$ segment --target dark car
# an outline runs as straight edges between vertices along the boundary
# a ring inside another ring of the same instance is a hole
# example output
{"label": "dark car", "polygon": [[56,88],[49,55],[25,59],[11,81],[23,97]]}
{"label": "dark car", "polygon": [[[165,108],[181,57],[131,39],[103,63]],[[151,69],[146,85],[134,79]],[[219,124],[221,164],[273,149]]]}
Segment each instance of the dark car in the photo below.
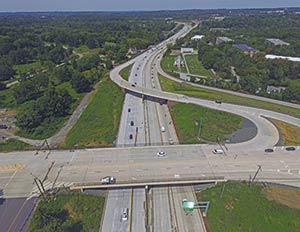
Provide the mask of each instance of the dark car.
{"label": "dark car", "polygon": [[274,152],[274,150],[270,148],[266,149],[265,148],[265,152],[270,153]]}
{"label": "dark car", "polygon": [[286,147],[286,150],[289,151],[295,151],[297,149],[294,147]]}
{"label": "dark car", "polygon": [[132,120],[130,123],[131,126],[134,126],[134,122]]}
{"label": "dark car", "polygon": [[132,87],[136,87],[135,84],[131,84]]}
{"label": "dark car", "polygon": [[131,112],[131,108],[128,108],[128,112]]}
{"label": "dark car", "polygon": [[222,100],[216,100],[215,103],[221,104],[222,102]]}
{"label": "dark car", "polygon": [[133,135],[131,133],[129,136],[129,139],[133,139]]}

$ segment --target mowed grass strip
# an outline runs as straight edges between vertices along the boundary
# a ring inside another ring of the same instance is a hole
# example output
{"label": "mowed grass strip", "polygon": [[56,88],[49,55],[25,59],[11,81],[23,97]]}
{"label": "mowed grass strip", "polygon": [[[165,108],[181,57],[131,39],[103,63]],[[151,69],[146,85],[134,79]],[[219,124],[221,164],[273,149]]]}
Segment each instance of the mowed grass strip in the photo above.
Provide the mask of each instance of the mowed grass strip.
{"label": "mowed grass strip", "polygon": [[20,141],[13,139],[7,139],[6,141],[0,142],[0,151],[3,152],[8,152],[18,150],[24,150],[32,148],[32,146],[28,144],[21,141]]}
{"label": "mowed grass strip", "polygon": [[270,119],[273,124],[278,128],[281,133],[282,145],[286,146],[293,145],[300,145],[300,126],[295,126],[278,120],[272,119]]}
{"label": "mowed grass strip", "polygon": [[99,231],[99,228],[104,206],[105,199],[102,197],[96,196],[77,193],[71,193],[67,194],[59,194],[54,197],[48,197],[47,201],[43,199],[39,202],[37,207],[30,222],[30,225],[28,230],[29,232],[44,231],[85,231],[94,232]]}
{"label": "mowed grass strip", "polygon": [[[217,142],[217,136],[224,140],[226,134],[230,134],[234,132],[239,129],[242,125],[243,118],[236,115],[207,108],[195,105],[189,104],[180,103],[170,106],[171,112],[177,132],[179,137],[180,143],[188,144],[199,143],[206,141]],[[198,139],[198,132],[201,124],[200,137],[202,141]]]}
{"label": "mowed grass strip", "polygon": [[97,90],[91,98],[90,102],[88,106],[82,114],[78,121],[68,134],[64,144],[67,147],[71,147],[75,145],[88,147],[103,146],[111,146],[116,138],[118,132],[119,124],[124,98],[124,94],[118,86],[113,83],[107,76],[99,86]]}
{"label": "mowed grass strip", "polygon": [[179,71],[177,67],[175,66],[174,65],[174,61],[175,63],[176,56],[173,56],[169,54],[165,54],[162,59],[161,63],[161,67],[164,71],[170,75],[174,76],[175,77],[179,77],[179,74],[175,72]]}
{"label": "mowed grass strip", "polygon": [[299,117],[300,115],[300,109],[290,107],[276,104],[264,101],[243,97],[221,92],[215,90],[211,90],[200,87],[192,86],[187,84],[175,82],[166,78],[161,75],[159,75],[161,85],[164,91],[171,92],[179,94],[185,94],[185,95],[204,99],[215,100],[222,100],[225,102],[254,107],[275,111],[287,114],[292,116]]}
{"label": "mowed grass strip", "polygon": [[[210,206],[208,212],[208,223],[212,232],[226,232],[239,231],[248,232],[252,231],[263,232],[270,232],[277,231],[284,232],[299,231],[300,225],[300,210],[291,208],[285,205],[279,204],[278,202],[268,200],[266,196],[265,191],[262,186],[253,184],[249,187],[247,183],[231,182],[219,184],[212,188],[203,191],[197,194],[199,201],[210,201]],[[292,198],[296,201],[299,201],[299,198]]]}
{"label": "mowed grass strip", "polygon": [[128,66],[120,71],[120,74],[123,79],[127,81],[128,81],[132,67],[134,65],[129,65],[131,66]]}
{"label": "mowed grass strip", "polygon": [[210,71],[204,68],[202,64],[198,59],[198,55],[185,55],[185,59],[189,68],[191,74],[203,76],[211,77],[212,75]]}

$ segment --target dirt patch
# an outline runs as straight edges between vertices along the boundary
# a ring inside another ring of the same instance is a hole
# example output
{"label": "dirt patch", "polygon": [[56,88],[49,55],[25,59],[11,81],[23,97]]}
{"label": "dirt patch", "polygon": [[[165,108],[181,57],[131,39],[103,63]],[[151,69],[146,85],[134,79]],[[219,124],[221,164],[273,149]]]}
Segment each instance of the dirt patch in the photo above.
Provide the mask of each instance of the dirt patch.
{"label": "dirt patch", "polygon": [[279,203],[295,209],[300,209],[300,189],[289,188],[287,187],[285,188],[281,186],[270,186],[268,187],[263,189],[263,192],[266,196],[268,200],[273,200]]}

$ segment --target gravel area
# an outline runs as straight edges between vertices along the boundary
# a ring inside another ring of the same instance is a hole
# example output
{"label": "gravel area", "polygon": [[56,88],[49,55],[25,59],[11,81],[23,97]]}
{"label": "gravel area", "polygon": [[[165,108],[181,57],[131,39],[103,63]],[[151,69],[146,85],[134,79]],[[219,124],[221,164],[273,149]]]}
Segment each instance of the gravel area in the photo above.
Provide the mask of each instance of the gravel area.
{"label": "gravel area", "polygon": [[243,142],[248,141],[255,137],[257,133],[257,128],[255,124],[251,121],[247,119],[244,118],[243,120],[242,127],[233,133],[225,136],[228,141],[228,143],[239,143]]}

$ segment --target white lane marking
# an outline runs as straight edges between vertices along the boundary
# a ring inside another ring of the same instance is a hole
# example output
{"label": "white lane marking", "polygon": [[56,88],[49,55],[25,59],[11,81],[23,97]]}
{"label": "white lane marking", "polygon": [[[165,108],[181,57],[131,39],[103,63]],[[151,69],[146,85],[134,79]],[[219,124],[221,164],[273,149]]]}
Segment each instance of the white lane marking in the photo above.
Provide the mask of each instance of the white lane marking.
{"label": "white lane marking", "polygon": [[16,170],[10,178],[9,180],[4,187],[5,189],[8,185],[12,180],[16,174],[18,170]]}

